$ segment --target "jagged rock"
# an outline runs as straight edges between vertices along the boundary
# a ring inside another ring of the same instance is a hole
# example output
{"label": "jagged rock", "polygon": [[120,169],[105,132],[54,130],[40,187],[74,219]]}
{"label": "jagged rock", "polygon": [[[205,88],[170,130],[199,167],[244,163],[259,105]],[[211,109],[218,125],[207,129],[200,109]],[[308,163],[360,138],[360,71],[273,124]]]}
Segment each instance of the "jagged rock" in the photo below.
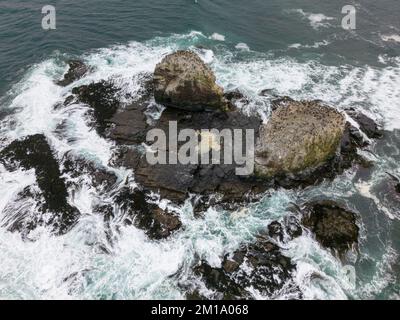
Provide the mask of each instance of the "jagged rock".
{"label": "jagged rock", "polygon": [[74,81],[78,80],[84,76],[88,71],[89,70],[87,66],[81,61],[77,60],[72,60],[68,62],[69,68],[69,69],[62,80],[58,81],[57,82],[58,85],[63,86],[67,86],[74,82]]}
{"label": "jagged rock", "polygon": [[267,97],[271,97],[275,98],[278,97],[274,89],[262,89],[264,90],[260,91],[259,96]]}
{"label": "jagged rock", "polygon": [[282,242],[287,240],[291,240],[298,237],[302,235],[302,228],[299,222],[295,216],[289,215],[284,218],[282,222],[277,221],[273,221],[268,227],[268,234],[271,238]]}
{"label": "jagged rock", "polygon": [[35,229],[39,225],[43,225],[44,221],[43,222],[42,212],[35,212],[36,205],[45,202],[41,193],[34,185],[25,187],[22,191],[18,192],[6,206],[2,210],[1,226],[12,232],[19,232],[23,238],[27,238],[30,231]]}
{"label": "jagged rock", "polygon": [[56,233],[65,233],[74,225],[79,216],[79,211],[70,205],[67,200],[68,194],[64,178],[61,177],[59,166],[44,135],[36,134],[23,139],[14,141],[0,152],[0,162],[9,170],[14,170],[20,166],[27,170],[35,169],[37,184],[41,191],[44,201],[40,209],[41,213],[52,212],[52,217],[48,223],[52,225]]}
{"label": "jagged rock", "polygon": [[116,113],[110,120],[113,125],[110,131],[110,138],[116,141],[121,144],[130,145],[135,144],[139,144],[145,141],[147,131],[148,127],[147,120],[144,112],[145,112],[147,105],[138,103],[133,103],[126,107],[121,111]]}
{"label": "jagged rock", "polygon": [[233,90],[235,91],[226,92],[224,95],[224,97],[228,100],[240,100],[245,98],[244,94],[242,93],[238,90]]}
{"label": "jagged rock", "polygon": [[154,74],[154,95],[157,102],[166,106],[192,111],[211,110],[227,110],[227,103],[224,97],[222,88],[217,85],[215,76],[210,68],[195,53],[188,51],[178,51],[167,56],[157,65]]}
{"label": "jagged rock", "polygon": [[106,168],[101,166],[78,155],[75,155],[71,153],[66,153],[62,161],[62,171],[63,175],[68,174],[72,178],[77,181],[79,187],[82,183],[79,178],[85,179],[84,174],[87,174],[91,178],[91,182],[94,187],[109,190],[116,184],[118,179],[117,176]]}
{"label": "jagged rock", "polygon": [[161,239],[170,236],[172,233],[180,228],[182,224],[177,216],[167,211],[163,210],[151,202],[151,198],[148,192],[137,189],[133,190],[133,191],[128,188],[124,188],[115,198],[115,202],[126,214],[125,223],[129,224],[133,224],[140,229],[144,230],[149,237],[153,239]]}
{"label": "jagged rock", "polygon": [[283,241],[284,237],[284,232],[282,224],[277,221],[275,221],[268,225],[268,233],[270,237],[276,239],[280,241]]}
{"label": "jagged rock", "polygon": [[116,96],[119,90],[113,86],[113,84],[104,80],[97,83],[93,83],[74,88],[71,92],[76,95],[79,101],[88,105],[92,108],[95,120],[95,126],[99,134],[104,135],[106,130],[109,126],[109,121],[114,115],[117,111],[120,106],[120,102]]}
{"label": "jagged rock", "polygon": [[317,241],[324,247],[337,251],[340,255],[344,255],[352,246],[358,244],[359,228],[356,223],[357,219],[357,215],[353,212],[341,207],[333,201],[320,201],[318,202],[310,203],[305,205],[303,210],[304,216],[302,220],[303,225],[312,231],[315,235]]}
{"label": "jagged rock", "polygon": [[368,138],[373,139],[378,139],[383,137],[383,131],[375,121],[367,116],[361,112],[358,112],[354,109],[350,108],[344,111],[359,124],[361,131],[365,133]]}
{"label": "jagged rock", "polygon": [[292,274],[296,267],[287,256],[282,255],[278,246],[270,242],[265,237],[259,237],[257,241],[253,244],[243,246],[232,254],[226,256],[222,264],[222,268],[213,268],[203,261],[194,268],[194,273],[201,277],[208,289],[215,291],[211,298],[216,299],[252,299],[251,290],[256,290],[265,296],[271,297],[285,286],[294,296],[300,296],[300,292],[296,285],[292,282]]}
{"label": "jagged rock", "polygon": [[293,239],[301,236],[303,232],[303,230],[298,220],[295,216],[291,215],[284,217],[284,224],[286,233],[289,237],[289,239]]}
{"label": "jagged rock", "polygon": [[[137,182],[146,188],[156,192],[160,192],[161,196],[176,202],[181,202],[185,200],[189,193],[208,195],[216,193],[221,193],[224,197],[224,201],[243,201],[249,193],[260,193],[266,190],[267,186],[264,181],[259,181],[253,177],[241,177],[236,174],[235,170],[238,165],[232,164],[209,165],[203,164],[162,164],[150,165],[144,155],[139,156],[139,162],[137,152],[132,150],[127,151],[126,155],[130,160],[121,160],[125,165],[134,169]],[[220,112],[208,113],[193,113],[182,111],[170,110],[166,109],[155,127],[164,131],[167,135],[168,141],[168,128],[170,121],[177,121],[178,131],[187,128],[196,130],[207,129],[253,129],[257,135],[258,128],[261,122],[258,118],[245,116],[238,111],[234,111],[227,113]]]}
{"label": "jagged rock", "polygon": [[323,165],[336,156],[339,145],[345,129],[345,117],[334,109],[315,101],[304,102],[288,101],[282,106],[273,111],[270,119],[260,130],[260,135],[256,147],[256,175],[271,178],[276,176],[295,175],[307,171],[312,171]]}

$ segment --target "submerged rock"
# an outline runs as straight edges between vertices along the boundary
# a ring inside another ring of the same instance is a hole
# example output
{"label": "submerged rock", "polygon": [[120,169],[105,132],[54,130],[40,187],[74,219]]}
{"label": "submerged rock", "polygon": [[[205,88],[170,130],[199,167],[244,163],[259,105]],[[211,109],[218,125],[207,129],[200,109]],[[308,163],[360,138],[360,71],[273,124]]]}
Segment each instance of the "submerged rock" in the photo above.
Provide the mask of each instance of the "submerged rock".
{"label": "submerged rock", "polygon": [[103,80],[103,81],[96,83],[92,83],[88,85],[84,85],[73,89],[72,93],[76,95],[79,101],[88,105],[92,108],[95,121],[95,126],[99,134],[104,135],[106,130],[109,126],[109,121],[114,115],[117,111],[120,106],[120,103],[116,95],[119,90],[111,83]]}
{"label": "submerged rock", "polygon": [[68,194],[64,178],[61,177],[59,166],[44,135],[36,134],[23,139],[14,141],[0,152],[0,162],[9,170],[15,170],[20,166],[27,170],[34,169],[36,174],[37,183],[45,201],[41,206],[40,211],[44,213],[48,212],[52,214],[50,220],[45,222],[38,219],[38,223],[47,223],[52,225],[56,233],[65,233],[74,225],[78,218],[79,214],[78,210],[70,205],[67,200]]}
{"label": "submerged rock", "polygon": [[57,82],[58,85],[63,86],[67,86],[74,82],[74,81],[78,80],[84,76],[88,71],[89,70],[87,66],[81,61],[77,60],[72,60],[68,62],[69,68],[69,69],[62,80],[58,81]]}
{"label": "submerged rock", "polygon": [[292,280],[292,274],[296,268],[289,257],[283,256],[278,246],[270,242],[265,237],[259,237],[257,241],[253,244],[247,245],[239,249],[232,254],[225,257],[221,268],[213,268],[204,261],[194,268],[195,274],[201,277],[208,289],[215,291],[211,298],[216,299],[252,299],[254,290],[258,291],[262,296],[272,297],[285,287],[286,293],[290,293],[295,297],[300,297],[300,291]]}
{"label": "submerged rock", "polygon": [[115,197],[115,202],[125,214],[125,223],[129,224],[133,224],[140,229],[144,230],[147,235],[152,239],[160,239],[168,237],[175,231],[179,229],[182,225],[177,215],[171,213],[167,210],[163,210],[153,203],[149,193],[138,189],[132,191],[130,188],[125,188]]}
{"label": "submerged rock", "polygon": [[303,210],[304,216],[302,220],[303,225],[314,233],[317,241],[323,246],[336,251],[342,256],[353,246],[358,244],[359,228],[356,223],[357,219],[357,215],[355,213],[343,208],[334,202],[332,201],[320,201],[317,202],[306,204]]}
{"label": "submerged rock", "polygon": [[334,109],[315,101],[303,102],[290,101],[282,106],[273,111],[271,117],[266,125],[262,126],[256,148],[256,175],[271,178],[276,176],[295,175],[302,172],[314,170],[336,157],[340,142],[345,129],[345,119],[343,115]]}
{"label": "submerged rock", "polygon": [[223,89],[216,84],[216,78],[212,71],[201,59],[197,54],[189,51],[178,51],[167,56],[157,65],[154,74],[154,95],[157,102],[166,106],[192,111],[211,110],[223,110],[227,109],[227,103],[223,95]]}

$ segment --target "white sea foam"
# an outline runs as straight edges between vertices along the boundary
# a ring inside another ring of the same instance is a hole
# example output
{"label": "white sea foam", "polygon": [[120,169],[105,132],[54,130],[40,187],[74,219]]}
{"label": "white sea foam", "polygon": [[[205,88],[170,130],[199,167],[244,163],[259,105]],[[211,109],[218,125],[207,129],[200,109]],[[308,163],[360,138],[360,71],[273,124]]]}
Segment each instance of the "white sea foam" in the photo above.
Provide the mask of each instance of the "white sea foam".
{"label": "white sea foam", "polygon": [[308,20],[312,28],[317,29],[321,28],[322,27],[328,27],[332,25],[328,22],[334,20],[335,20],[335,18],[327,16],[321,13],[314,13],[306,12],[302,9],[292,9],[294,10],[289,10],[289,12],[293,12],[302,16],[303,18]]}
{"label": "white sea foam", "polygon": [[319,48],[321,47],[330,45],[330,42],[326,40],[322,41],[313,43],[315,44],[310,45],[297,43],[290,45],[289,44],[289,48],[297,49],[306,48]]}
{"label": "white sea foam", "polygon": [[225,41],[225,36],[218,33],[213,33],[210,37],[210,39],[217,41]]}
{"label": "white sea foam", "polygon": [[394,34],[390,35],[381,35],[381,39],[384,41],[389,42],[395,42],[400,43],[400,35]]}

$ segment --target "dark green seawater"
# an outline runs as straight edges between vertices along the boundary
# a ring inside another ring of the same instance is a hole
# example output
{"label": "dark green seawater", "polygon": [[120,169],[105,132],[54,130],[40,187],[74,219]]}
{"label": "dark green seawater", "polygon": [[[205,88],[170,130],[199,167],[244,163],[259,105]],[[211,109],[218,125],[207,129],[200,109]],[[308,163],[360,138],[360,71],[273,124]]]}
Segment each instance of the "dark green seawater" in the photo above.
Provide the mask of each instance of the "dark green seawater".
{"label": "dark green seawater", "polygon": [[[1,42],[0,61],[0,89],[3,90],[24,71],[28,65],[40,61],[56,50],[73,54],[80,54],[90,49],[103,47],[134,40],[141,41],[172,33],[182,34],[194,30],[209,34],[216,32],[225,35],[230,43],[244,42],[256,51],[265,52],[273,50],[294,56],[311,56],[315,54],[326,55],[325,59],[329,63],[376,64],[378,54],[399,55],[399,44],[382,42],[381,35],[399,34],[400,24],[399,19],[400,3],[395,0],[331,1],[297,0],[253,0],[246,2],[238,0],[215,1],[173,0],[169,1],[143,0],[128,1],[118,0],[51,1],[57,11],[57,31],[44,31],[41,27],[41,8],[50,1],[24,1],[0,1],[0,38]],[[353,3],[357,8],[357,31],[353,33],[341,29],[342,6]],[[332,25],[328,28],[310,28],[310,21],[299,13],[289,11],[299,9],[307,13],[320,13],[335,19],[327,21]],[[334,42],[328,47],[323,47],[319,49],[287,52],[287,47],[293,43],[312,44],[326,40]]]}
{"label": "dark green seawater", "polygon": [[[151,242],[136,228],[122,228],[110,256],[95,248],[107,242],[102,219],[92,212],[96,202],[107,200],[108,194],[98,194],[84,183],[70,201],[86,214],[68,235],[56,238],[41,229],[32,235],[33,242],[23,241],[18,234],[7,232],[4,223],[23,206],[15,200],[15,193],[36,181],[29,173],[17,171],[12,173],[0,168],[0,298],[21,298],[168,299],[183,298],[185,293],[177,282],[192,281],[190,267],[197,255],[217,266],[224,254],[233,250],[242,242],[250,241],[270,222],[284,217],[290,204],[319,199],[335,199],[358,213],[361,230],[359,252],[350,259],[349,265],[355,268],[356,286],[346,276],[342,263],[321,247],[308,235],[287,244],[285,251],[297,265],[296,281],[306,299],[400,299],[400,201],[389,187],[390,179],[387,173],[400,176],[400,0],[331,1],[299,0],[196,0],[134,0],[102,0],[0,1],[0,147],[13,140],[35,132],[45,134],[60,159],[66,152],[76,152],[107,167],[111,154],[111,143],[101,138],[88,128],[82,108],[54,112],[53,106],[64,99],[68,92],[53,85],[66,69],[65,62],[71,58],[82,58],[95,72],[80,82],[86,83],[112,77],[130,94],[136,94],[137,76],[142,72],[151,72],[162,56],[174,50],[187,48],[198,51],[214,70],[221,85],[226,89],[241,89],[251,101],[250,111],[268,117],[269,102],[257,95],[261,89],[273,89],[278,95],[288,95],[298,99],[321,99],[341,109],[350,106],[368,113],[385,128],[385,138],[373,144],[364,155],[375,164],[368,172],[350,170],[331,182],[301,190],[288,191],[278,190],[255,206],[250,206],[246,215],[211,211],[201,220],[195,219],[187,206],[180,209],[183,230],[165,242]],[[41,27],[41,8],[48,3],[56,7],[56,30],[45,31]],[[344,30],[341,25],[342,7],[349,4],[356,6],[356,30]],[[65,123],[67,130],[61,138],[56,124]],[[121,181],[129,177],[130,172],[118,171]],[[281,298],[290,298],[289,294],[282,293]],[[180,272],[179,279],[172,276]]]}

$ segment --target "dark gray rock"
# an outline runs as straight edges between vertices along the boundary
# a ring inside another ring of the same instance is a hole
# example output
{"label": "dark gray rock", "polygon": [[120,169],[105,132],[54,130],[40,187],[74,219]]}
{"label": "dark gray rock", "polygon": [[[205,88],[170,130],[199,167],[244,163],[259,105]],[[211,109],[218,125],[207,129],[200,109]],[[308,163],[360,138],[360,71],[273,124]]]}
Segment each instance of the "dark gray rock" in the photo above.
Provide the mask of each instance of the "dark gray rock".
{"label": "dark gray rock", "polygon": [[117,94],[119,91],[112,83],[105,81],[100,82],[73,88],[72,93],[76,95],[78,100],[82,103],[84,103],[90,106],[93,112],[94,120],[95,120],[94,125],[98,133],[104,136],[108,127],[109,129],[109,121],[114,115],[120,107],[120,103]]}
{"label": "dark gray rock", "polygon": [[135,191],[128,188],[124,188],[115,196],[115,202],[125,213],[125,223],[134,225],[140,229],[144,230],[151,239],[162,239],[168,237],[175,231],[181,228],[181,223],[178,216],[167,211],[163,210],[156,205],[152,203],[150,195],[148,192],[136,189]]}
{"label": "dark gray rock", "polygon": [[214,299],[252,299],[251,288],[257,290],[263,295],[271,297],[284,287],[295,296],[300,297],[300,292],[298,288],[292,280],[292,274],[297,267],[292,263],[290,258],[283,256],[278,246],[268,241],[267,238],[261,236],[255,243],[243,246],[231,255],[226,256],[222,264],[222,268],[213,268],[203,261],[194,268],[194,273],[202,279],[207,287],[215,292],[211,298]]}
{"label": "dark gray rock", "polygon": [[130,145],[135,144],[139,144],[145,141],[148,126],[146,117],[144,113],[146,109],[146,105],[137,103],[133,103],[122,110],[116,113],[110,120],[113,125],[110,131],[110,138],[116,141],[120,144]]}
{"label": "dark gray rock", "polygon": [[[70,153],[67,153],[62,160],[62,171],[63,175],[68,174],[72,178],[77,181],[79,181],[79,178],[88,175],[91,179],[92,185],[97,188],[107,190],[107,191],[111,190],[118,180],[115,174],[108,169],[84,158],[84,157]],[[81,182],[78,182],[77,188],[78,187]]]}
{"label": "dark gray rock", "polygon": [[338,252],[342,256],[354,245],[358,245],[359,232],[359,228],[357,225],[357,215],[354,213],[340,206],[336,203],[332,201],[320,201],[318,202],[310,203],[305,205],[303,210],[304,216],[302,220],[303,225],[312,231],[320,244],[326,248],[332,249]]}
{"label": "dark gray rock", "polygon": [[[145,155],[138,156],[136,151],[128,150],[125,155],[132,160],[121,160],[128,168],[132,166],[135,172],[137,182],[146,188],[156,192],[160,192],[161,196],[177,202],[181,202],[186,199],[189,193],[193,193],[205,195],[210,195],[216,193],[221,193],[224,197],[224,201],[242,201],[249,195],[264,192],[267,187],[264,181],[259,181],[253,177],[243,177],[237,176],[235,170],[237,165],[213,165],[191,164],[187,165],[177,164],[163,164],[149,165]],[[219,130],[226,129],[254,129],[256,135],[260,124],[259,118],[245,116],[237,111],[225,113],[193,113],[182,111],[170,110],[166,109],[155,127],[161,129],[168,134],[168,126],[170,121],[177,121],[179,130],[187,128],[197,130],[214,128]]]}
{"label": "dark gray rock", "polygon": [[78,210],[70,205],[67,200],[68,194],[64,178],[62,178],[58,163],[44,135],[39,134],[30,136],[23,139],[14,141],[0,152],[0,162],[9,170],[15,170],[20,166],[27,170],[34,169],[36,174],[37,183],[45,202],[40,207],[41,213],[51,212],[52,214],[50,221],[43,222],[38,218],[36,224],[47,223],[54,227],[54,233],[62,234],[66,232],[75,224],[78,219],[80,214]]}
{"label": "dark gray rock", "polygon": [[57,82],[58,85],[63,86],[67,86],[83,77],[88,71],[89,70],[87,66],[81,61],[77,60],[72,60],[68,62],[69,68],[69,69],[62,80],[58,81]]}
{"label": "dark gray rock", "polygon": [[349,108],[345,110],[348,115],[352,118],[359,124],[361,131],[365,133],[369,139],[378,139],[383,137],[383,131],[377,123],[372,119],[367,116],[361,112],[359,112],[352,108]]}

